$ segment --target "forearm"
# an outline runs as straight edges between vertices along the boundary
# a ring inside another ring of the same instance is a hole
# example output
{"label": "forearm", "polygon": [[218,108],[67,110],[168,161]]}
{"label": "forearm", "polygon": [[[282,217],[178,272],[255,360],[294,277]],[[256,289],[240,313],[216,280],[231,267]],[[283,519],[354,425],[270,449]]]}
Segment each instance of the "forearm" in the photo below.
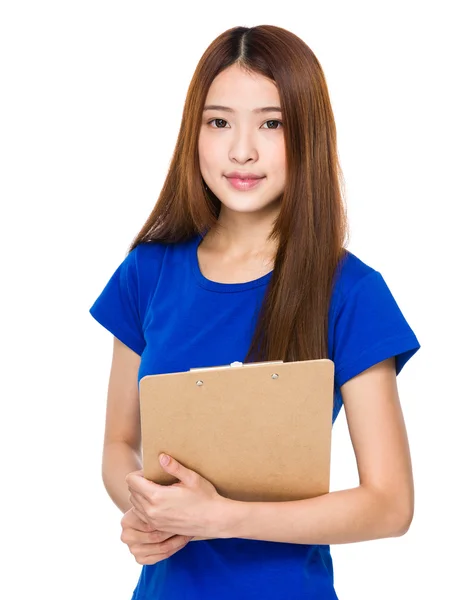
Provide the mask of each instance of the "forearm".
{"label": "forearm", "polygon": [[113,442],[105,444],[103,449],[102,472],[103,483],[109,495],[118,508],[124,513],[131,509],[132,505],[129,500],[129,490],[125,480],[128,473],[142,469],[140,454],[124,442]]}
{"label": "forearm", "polygon": [[231,537],[278,542],[306,544],[338,544],[356,542],[402,535],[407,531],[412,517],[412,502],[402,504],[376,491],[361,486],[352,489],[333,492],[316,498],[286,502],[241,502],[228,500],[224,517],[225,525],[221,524],[222,533],[221,537]]}

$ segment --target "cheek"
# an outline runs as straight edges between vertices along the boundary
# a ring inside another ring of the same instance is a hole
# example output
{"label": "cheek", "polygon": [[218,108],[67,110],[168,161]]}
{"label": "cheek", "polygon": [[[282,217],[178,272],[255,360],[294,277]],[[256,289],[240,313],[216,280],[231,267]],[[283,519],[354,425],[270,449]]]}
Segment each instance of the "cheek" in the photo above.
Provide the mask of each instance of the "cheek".
{"label": "cheek", "polygon": [[[217,143],[213,136],[202,133],[199,137],[199,142],[198,146],[200,155],[206,160],[206,162],[211,160],[213,156],[217,154],[216,150],[217,148]],[[220,147],[219,150],[220,153]]]}
{"label": "cheek", "polygon": [[278,149],[272,153],[271,158],[271,164],[273,168],[273,172],[275,173],[277,178],[285,178],[286,162],[285,151],[283,147],[282,149]]}
{"label": "cheek", "polygon": [[220,163],[220,148],[218,152],[216,148],[213,144],[203,143],[205,144],[200,145],[199,152],[199,157],[201,169],[211,170],[217,168]]}
{"label": "cheek", "polygon": [[263,150],[263,153],[268,159],[271,165],[276,166],[276,168],[280,168],[284,166],[286,158],[286,151],[284,141],[283,139],[272,140],[268,145],[266,145]]}

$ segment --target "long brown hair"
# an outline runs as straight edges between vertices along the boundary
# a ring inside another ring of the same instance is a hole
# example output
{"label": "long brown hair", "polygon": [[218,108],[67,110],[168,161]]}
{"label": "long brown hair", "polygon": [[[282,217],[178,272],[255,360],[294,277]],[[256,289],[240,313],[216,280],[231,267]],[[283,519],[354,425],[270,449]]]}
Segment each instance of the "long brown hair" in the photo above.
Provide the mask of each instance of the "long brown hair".
{"label": "long brown hair", "polygon": [[328,313],[336,269],[344,254],[344,246],[348,233],[342,174],[337,154],[336,129],[325,78],[321,66],[311,49],[296,35],[280,27],[264,25],[250,28],[236,27],[224,32],[211,43],[199,61],[188,89],[180,129],[168,173],[155,207],[131,245],[130,251],[140,243],[157,241],[175,243],[205,232],[216,224],[221,205],[218,199],[204,184],[199,167],[198,140],[205,100],[211,83],[220,72],[235,63],[249,71],[263,75],[276,83],[280,98],[285,136],[286,162],[286,182],[279,213],[270,237],[278,242],[274,268],[245,361],[281,360],[290,361],[328,357]]}

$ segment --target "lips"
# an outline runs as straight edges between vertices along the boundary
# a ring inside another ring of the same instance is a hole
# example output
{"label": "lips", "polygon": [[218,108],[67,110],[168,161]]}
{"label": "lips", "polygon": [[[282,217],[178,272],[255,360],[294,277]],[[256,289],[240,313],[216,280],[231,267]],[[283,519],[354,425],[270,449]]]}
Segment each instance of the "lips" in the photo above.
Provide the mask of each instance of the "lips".
{"label": "lips", "polygon": [[243,179],[235,177],[226,177],[227,181],[231,184],[231,186],[240,191],[247,191],[252,189],[259,185],[264,179],[264,177],[258,178],[252,178],[248,179],[248,178]]}
{"label": "lips", "polygon": [[259,175],[252,173],[245,173],[236,171],[228,174],[225,176],[229,179],[248,180],[254,180],[263,178],[264,176]]}

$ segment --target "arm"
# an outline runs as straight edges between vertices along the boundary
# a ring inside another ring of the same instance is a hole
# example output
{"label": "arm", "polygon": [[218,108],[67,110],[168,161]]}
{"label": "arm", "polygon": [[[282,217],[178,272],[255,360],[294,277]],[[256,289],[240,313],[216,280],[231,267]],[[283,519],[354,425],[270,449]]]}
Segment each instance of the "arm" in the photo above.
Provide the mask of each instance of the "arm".
{"label": "arm", "polygon": [[141,357],[115,337],[114,341],[111,371],[109,380],[102,464],[102,476],[105,487],[109,495],[118,508],[124,513],[121,523],[122,528],[121,541],[126,544],[138,563],[143,565],[154,564],[169,557],[185,547],[192,538],[159,531],[137,515],[129,498],[129,490],[126,480],[127,474],[141,470],[141,435],[139,397],[137,380]]}
{"label": "arm", "polygon": [[235,537],[258,540],[305,544],[340,544],[403,535],[408,529],[413,516],[414,498],[412,470],[406,431],[397,390],[395,359],[391,358],[374,366],[348,381],[341,388],[347,420],[359,472],[359,487],[330,493],[313,499],[285,502],[242,502],[227,500],[220,521],[221,537]]}
{"label": "arm", "polygon": [[114,337],[113,355],[108,390],[105,431],[102,460],[102,476],[105,487],[109,495],[118,508],[124,513],[132,508],[129,498],[129,491],[125,479],[128,473],[141,469],[141,450],[140,414],[137,379],[140,362],[140,356]]}

